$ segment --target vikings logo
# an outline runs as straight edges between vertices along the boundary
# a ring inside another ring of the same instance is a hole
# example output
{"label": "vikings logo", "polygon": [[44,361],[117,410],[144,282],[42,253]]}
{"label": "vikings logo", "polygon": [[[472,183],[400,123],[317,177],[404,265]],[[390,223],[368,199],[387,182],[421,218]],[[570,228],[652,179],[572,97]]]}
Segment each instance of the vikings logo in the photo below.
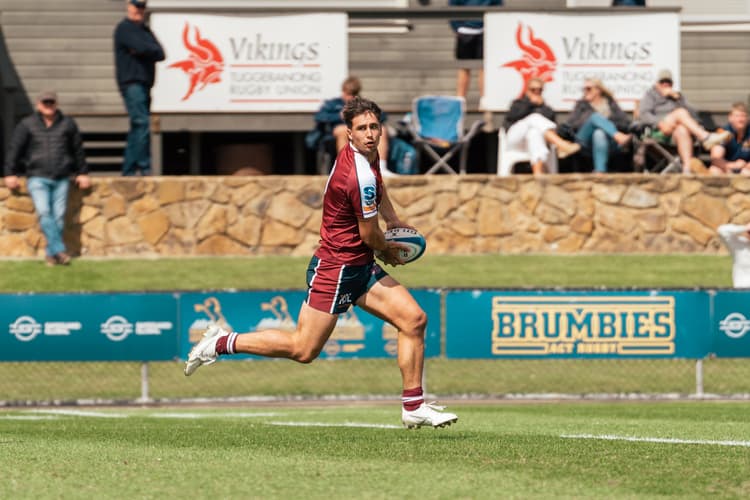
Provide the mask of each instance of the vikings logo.
{"label": "vikings logo", "polygon": [[220,82],[224,64],[223,58],[217,47],[207,39],[201,37],[199,29],[195,26],[194,31],[195,44],[191,43],[189,38],[190,26],[186,22],[182,36],[184,45],[190,52],[188,59],[172,63],[168,68],[179,68],[189,76],[189,87],[187,93],[182,97],[182,101],[187,100],[195,90],[203,90],[207,85]]}
{"label": "vikings logo", "polygon": [[534,77],[540,78],[545,82],[554,81],[553,74],[556,68],[556,57],[550,48],[543,40],[534,37],[533,31],[531,27],[527,27],[528,37],[529,43],[523,42],[523,24],[519,23],[516,33],[516,42],[518,46],[523,52],[521,59],[509,62],[503,65],[503,67],[511,67],[515,69],[519,72],[523,80],[523,87],[519,97],[525,93],[529,80]]}

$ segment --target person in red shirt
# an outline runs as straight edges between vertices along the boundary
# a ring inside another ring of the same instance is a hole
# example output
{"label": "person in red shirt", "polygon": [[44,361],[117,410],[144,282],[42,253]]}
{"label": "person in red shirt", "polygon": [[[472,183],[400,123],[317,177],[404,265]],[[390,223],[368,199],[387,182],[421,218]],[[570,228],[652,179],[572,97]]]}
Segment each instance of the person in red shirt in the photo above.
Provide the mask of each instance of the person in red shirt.
{"label": "person in red shirt", "polygon": [[339,315],[354,305],[389,322],[398,329],[398,362],[402,376],[402,421],[408,428],[424,426],[442,427],[457,421],[457,416],[443,411],[442,407],[425,403],[421,386],[424,360],[424,340],[427,316],[406,288],[386,273],[373,257],[376,250],[380,253],[385,264],[394,265],[403,264],[398,251],[405,247],[398,243],[387,241],[379,223],[382,218],[387,228],[411,227],[398,218],[382,180],[377,149],[382,134],[381,111],[375,102],[356,96],[347,102],[342,112],[349,137],[349,144],[340,151],[328,179],[324,194],[320,245],[311,260],[307,272],[308,295],[301,308],[295,332],[271,329],[241,334],[227,331],[213,324],[190,352],[185,368],[185,375],[190,375],[201,366],[214,363],[218,356],[239,353],[292,359],[301,363],[309,363],[316,359],[333,331]]}

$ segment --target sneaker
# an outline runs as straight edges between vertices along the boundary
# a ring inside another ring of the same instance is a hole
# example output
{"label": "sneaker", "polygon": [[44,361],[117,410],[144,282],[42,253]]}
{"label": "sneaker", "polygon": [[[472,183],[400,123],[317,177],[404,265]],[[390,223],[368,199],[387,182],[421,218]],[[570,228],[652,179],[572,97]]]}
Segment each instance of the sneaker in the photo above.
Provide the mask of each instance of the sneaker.
{"label": "sneaker", "polygon": [[719,129],[715,132],[711,132],[706,139],[702,141],[702,145],[705,150],[708,151],[714,146],[722,144],[732,138],[732,132],[725,130]]}
{"label": "sneaker", "polygon": [[71,261],[71,257],[67,254],[63,252],[60,252],[54,256],[58,264],[63,265],[69,265]]}
{"label": "sneaker", "polygon": [[432,426],[433,428],[444,427],[456,422],[458,418],[455,414],[444,412],[445,407],[437,405],[433,403],[423,403],[417,409],[410,411],[402,409],[402,421],[405,427],[409,429],[418,428],[422,426]]}
{"label": "sneaker", "polygon": [[200,366],[213,364],[217,360],[216,345],[219,338],[229,334],[229,333],[217,325],[211,325],[204,334],[202,339],[193,347],[189,354],[184,370],[185,376],[189,376],[197,370]]}

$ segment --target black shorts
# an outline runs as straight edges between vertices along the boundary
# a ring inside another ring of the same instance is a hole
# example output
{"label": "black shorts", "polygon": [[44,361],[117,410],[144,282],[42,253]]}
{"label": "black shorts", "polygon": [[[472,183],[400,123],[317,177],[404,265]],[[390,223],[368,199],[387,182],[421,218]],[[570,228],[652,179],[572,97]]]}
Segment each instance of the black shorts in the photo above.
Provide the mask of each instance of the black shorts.
{"label": "black shorts", "polygon": [[483,59],[483,34],[467,34],[457,33],[456,36],[455,57],[459,60],[479,60]]}
{"label": "black shorts", "polygon": [[332,314],[339,314],[343,313],[373,286],[388,275],[374,260],[366,265],[347,265],[331,263],[319,259],[314,255],[310,261],[307,272],[308,295],[305,301],[314,309]]}

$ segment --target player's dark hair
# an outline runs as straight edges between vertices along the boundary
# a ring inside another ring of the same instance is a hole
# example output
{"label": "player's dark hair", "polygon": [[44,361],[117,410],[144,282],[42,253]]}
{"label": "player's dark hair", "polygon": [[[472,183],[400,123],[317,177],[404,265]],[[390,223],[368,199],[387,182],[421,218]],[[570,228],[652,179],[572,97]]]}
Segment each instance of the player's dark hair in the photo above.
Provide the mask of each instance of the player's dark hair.
{"label": "player's dark hair", "polygon": [[342,116],[348,128],[352,128],[352,122],[355,117],[368,112],[372,113],[380,123],[382,112],[378,105],[373,101],[357,96],[347,102],[342,111]]}

